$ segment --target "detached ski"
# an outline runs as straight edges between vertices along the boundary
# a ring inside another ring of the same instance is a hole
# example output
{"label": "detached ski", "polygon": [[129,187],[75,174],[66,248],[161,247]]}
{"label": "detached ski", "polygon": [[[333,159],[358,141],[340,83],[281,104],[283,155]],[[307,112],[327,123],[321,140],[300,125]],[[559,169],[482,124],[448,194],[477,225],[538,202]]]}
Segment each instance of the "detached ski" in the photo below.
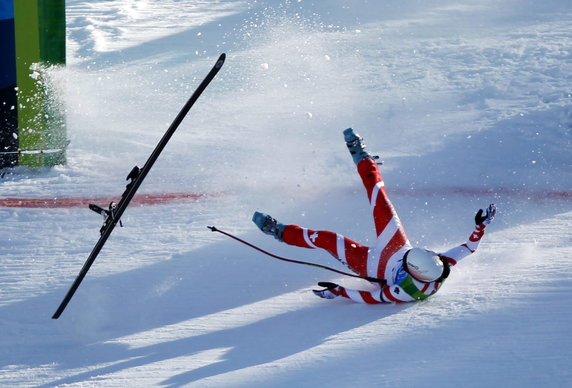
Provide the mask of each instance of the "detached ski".
{"label": "detached ski", "polygon": [[63,312],[89,270],[104,245],[117,224],[121,222],[120,219],[141,184],[168,142],[191,108],[222,67],[226,58],[225,53],[221,54],[216,63],[205,78],[194,92],[173,121],[142,168],[135,166],[126,178],[129,182],[118,203],[111,202],[107,210],[97,205],[90,205],[90,209],[100,214],[104,217],[103,225],[100,230],[100,237],[75,280],[51,319],[58,319]]}

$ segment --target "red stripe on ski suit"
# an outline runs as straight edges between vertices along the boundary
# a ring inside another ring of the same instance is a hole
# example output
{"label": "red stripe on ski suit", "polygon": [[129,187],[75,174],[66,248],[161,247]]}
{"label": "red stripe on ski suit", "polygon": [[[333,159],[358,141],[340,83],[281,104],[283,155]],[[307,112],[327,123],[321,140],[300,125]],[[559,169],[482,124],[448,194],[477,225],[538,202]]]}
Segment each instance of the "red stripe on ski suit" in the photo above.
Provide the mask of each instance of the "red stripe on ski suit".
{"label": "red stripe on ski suit", "polygon": [[[368,199],[373,206],[373,215],[376,231],[376,235],[379,237],[392,218],[398,219],[397,214],[386,193],[384,182],[379,170],[378,166],[373,160],[366,158],[358,164],[357,169],[367,193]],[[378,190],[375,200],[375,204],[372,203],[373,198],[372,197],[377,186]],[[407,239],[404,231],[401,227],[400,232],[403,236],[406,241]]]}

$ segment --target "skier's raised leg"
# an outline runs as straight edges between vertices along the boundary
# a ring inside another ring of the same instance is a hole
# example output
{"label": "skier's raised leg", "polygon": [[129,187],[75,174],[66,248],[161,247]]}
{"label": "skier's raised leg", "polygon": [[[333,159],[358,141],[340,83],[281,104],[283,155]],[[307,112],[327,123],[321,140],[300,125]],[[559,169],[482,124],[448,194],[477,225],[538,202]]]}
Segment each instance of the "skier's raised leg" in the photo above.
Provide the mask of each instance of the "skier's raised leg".
{"label": "skier's raised leg", "polygon": [[365,150],[365,145],[362,138],[353,129],[349,128],[344,131],[344,137],[349,150],[355,163],[367,193],[372,209],[377,238],[376,244],[372,248],[367,272],[367,276],[386,278],[391,274],[385,273],[386,265],[390,258],[397,253],[406,249],[410,245],[403,227],[395,210],[389,199],[385,189],[385,184],[374,157]]}
{"label": "skier's raised leg", "polygon": [[353,129],[349,128],[344,131],[344,136],[348,148],[357,167],[360,176],[367,192],[368,198],[372,207],[373,216],[377,234],[379,237],[389,225],[393,224],[393,229],[400,229],[406,241],[405,235],[396,212],[390,201],[385,189],[385,184],[379,170],[378,165],[375,161],[375,157],[365,150],[366,147],[361,136],[359,136]]}
{"label": "skier's raised leg", "polygon": [[253,221],[264,233],[272,235],[276,238],[290,245],[313,249],[319,248],[325,250],[351,270],[360,275],[365,276],[367,269],[367,259],[369,248],[361,245],[337,233],[329,231],[319,231],[301,227],[297,225],[283,225],[270,216],[263,213],[255,212],[253,217]]}

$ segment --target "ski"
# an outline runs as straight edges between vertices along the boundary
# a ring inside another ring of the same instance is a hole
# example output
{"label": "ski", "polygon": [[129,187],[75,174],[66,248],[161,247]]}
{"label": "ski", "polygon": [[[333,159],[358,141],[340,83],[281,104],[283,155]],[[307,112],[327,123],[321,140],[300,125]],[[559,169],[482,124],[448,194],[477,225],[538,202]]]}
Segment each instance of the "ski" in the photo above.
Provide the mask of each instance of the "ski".
{"label": "ski", "polygon": [[223,53],[207,75],[183,107],[169,127],[142,168],[135,166],[126,178],[129,181],[118,203],[112,202],[107,209],[94,205],[90,205],[90,209],[100,214],[104,217],[103,225],[100,230],[100,237],[69,290],[51,319],[58,319],[65,309],[95,260],[117,224],[121,222],[120,219],[141,184],[168,142],[191,108],[222,67],[227,56]]}

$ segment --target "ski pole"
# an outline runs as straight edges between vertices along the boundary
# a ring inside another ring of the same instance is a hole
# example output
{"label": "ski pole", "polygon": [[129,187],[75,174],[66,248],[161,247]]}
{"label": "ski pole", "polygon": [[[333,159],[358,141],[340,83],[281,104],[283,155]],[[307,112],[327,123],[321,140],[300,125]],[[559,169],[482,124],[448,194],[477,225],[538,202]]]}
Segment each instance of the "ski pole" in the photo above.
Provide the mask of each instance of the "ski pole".
{"label": "ski pole", "polygon": [[371,282],[378,283],[382,285],[386,285],[386,280],[372,277],[358,275],[342,271],[326,266],[309,262],[297,260],[281,257],[277,255],[271,253],[257,246],[246,241],[227,232],[223,231],[219,229],[214,226],[207,226],[211,231],[220,233],[235,240],[256,250],[264,254],[279,260],[287,262],[306,265],[323,269],[337,273],[342,275],[366,280]]}

